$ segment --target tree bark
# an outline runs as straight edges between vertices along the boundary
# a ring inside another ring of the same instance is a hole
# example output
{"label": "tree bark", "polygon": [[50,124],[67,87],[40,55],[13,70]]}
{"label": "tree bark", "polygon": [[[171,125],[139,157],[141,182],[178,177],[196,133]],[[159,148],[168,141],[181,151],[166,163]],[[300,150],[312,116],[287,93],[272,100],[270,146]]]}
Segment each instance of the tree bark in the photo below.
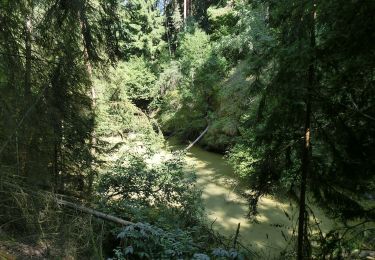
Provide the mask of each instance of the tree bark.
{"label": "tree bark", "polygon": [[306,92],[306,110],[305,114],[304,137],[304,141],[302,161],[302,170],[300,188],[299,216],[298,228],[297,249],[297,259],[302,260],[307,255],[303,253],[306,245],[307,220],[306,211],[306,193],[307,179],[310,174],[311,154],[311,92],[315,82],[315,44],[316,46],[315,37],[315,17],[316,13],[315,6],[315,0],[313,0],[312,7],[311,15],[310,36],[310,46],[312,54],[308,71],[308,82]]}

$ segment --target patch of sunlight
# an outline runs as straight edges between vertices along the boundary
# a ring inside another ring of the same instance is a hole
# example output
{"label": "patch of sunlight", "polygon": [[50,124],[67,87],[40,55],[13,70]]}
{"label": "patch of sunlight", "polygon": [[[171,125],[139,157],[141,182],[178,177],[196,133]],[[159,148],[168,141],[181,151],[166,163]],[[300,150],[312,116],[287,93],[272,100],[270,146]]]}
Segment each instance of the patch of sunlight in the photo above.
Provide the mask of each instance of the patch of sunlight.
{"label": "patch of sunlight", "polygon": [[145,161],[149,167],[150,167],[161,164],[166,161],[172,158],[173,155],[170,153],[164,150],[160,150],[158,153],[154,154],[149,158],[148,157]]}

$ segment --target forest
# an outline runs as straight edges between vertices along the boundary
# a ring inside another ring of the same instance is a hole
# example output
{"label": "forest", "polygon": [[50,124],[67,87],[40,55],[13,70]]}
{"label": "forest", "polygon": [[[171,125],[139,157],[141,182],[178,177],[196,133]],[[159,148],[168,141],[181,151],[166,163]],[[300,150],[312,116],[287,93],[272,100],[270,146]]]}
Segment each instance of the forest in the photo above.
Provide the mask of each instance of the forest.
{"label": "forest", "polygon": [[217,259],[375,259],[375,0],[40,0],[0,0],[0,259],[198,259],[202,260]]}

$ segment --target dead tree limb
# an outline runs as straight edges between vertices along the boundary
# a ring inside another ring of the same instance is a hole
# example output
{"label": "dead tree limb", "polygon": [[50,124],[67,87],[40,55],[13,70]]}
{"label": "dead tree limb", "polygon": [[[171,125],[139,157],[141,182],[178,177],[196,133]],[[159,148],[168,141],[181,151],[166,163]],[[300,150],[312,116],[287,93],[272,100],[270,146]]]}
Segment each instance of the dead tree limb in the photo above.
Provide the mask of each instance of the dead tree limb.
{"label": "dead tree limb", "polygon": [[193,146],[205,135],[209,128],[209,126],[207,126],[204,130],[197,138],[198,139],[196,139],[190,144],[189,145],[189,146],[184,149],[187,150],[188,150]]}
{"label": "dead tree limb", "polygon": [[116,224],[125,225],[131,225],[135,223],[128,221],[127,221],[117,217],[107,214],[103,213],[93,209],[80,205],[70,202],[60,199],[56,199],[57,204],[74,209],[85,213],[90,214],[98,218],[116,223]]}

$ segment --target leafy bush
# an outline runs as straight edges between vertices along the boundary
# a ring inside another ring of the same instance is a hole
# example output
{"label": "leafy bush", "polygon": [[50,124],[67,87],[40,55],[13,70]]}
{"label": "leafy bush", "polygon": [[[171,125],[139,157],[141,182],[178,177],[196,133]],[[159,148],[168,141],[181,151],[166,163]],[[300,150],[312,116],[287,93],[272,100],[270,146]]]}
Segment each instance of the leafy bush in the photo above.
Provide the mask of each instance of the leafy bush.
{"label": "leafy bush", "polygon": [[118,234],[118,238],[122,240],[123,247],[115,250],[115,252],[117,259],[124,259],[123,256],[130,256],[133,258],[160,259],[182,258],[188,256],[192,256],[198,249],[194,244],[191,237],[188,232],[178,229],[171,231],[165,231],[157,227],[148,224],[138,223],[126,227]]}
{"label": "leafy bush", "polygon": [[209,36],[202,30],[198,28],[194,28],[193,32],[188,32],[181,34],[179,41],[179,46],[177,52],[180,61],[182,65],[182,69],[185,75],[194,78],[194,76],[202,65],[205,63],[210,56],[212,48],[209,40]]}
{"label": "leafy bush", "polygon": [[159,228],[148,224],[138,223],[126,227],[118,234],[118,238],[122,240],[122,246],[114,250],[115,255],[115,259],[121,260],[130,258],[135,259],[185,259],[208,260],[212,258],[215,259],[245,259],[245,255],[234,249],[227,250],[222,248],[217,248],[203,247],[200,245],[195,243],[190,232],[179,229],[168,231]]}
{"label": "leafy bush", "polygon": [[133,57],[127,62],[120,62],[116,69],[112,70],[112,78],[113,82],[120,90],[122,94],[126,96],[132,100],[142,99],[147,100],[152,100],[157,93],[158,89],[156,87],[155,83],[156,79],[156,75],[151,71],[150,66],[143,57]]}
{"label": "leafy bush", "polygon": [[158,158],[162,161],[157,163],[158,157],[148,155],[148,159],[135,154],[133,155],[126,155],[117,160],[114,166],[107,172],[101,175],[98,184],[98,191],[103,201],[111,210],[116,212],[121,216],[130,214],[135,221],[157,222],[163,225],[165,218],[176,226],[183,226],[196,223],[201,216],[200,192],[195,186],[195,177],[193,173],[186,172],[182,159],[177,153],[170,158],[164,159]]}

